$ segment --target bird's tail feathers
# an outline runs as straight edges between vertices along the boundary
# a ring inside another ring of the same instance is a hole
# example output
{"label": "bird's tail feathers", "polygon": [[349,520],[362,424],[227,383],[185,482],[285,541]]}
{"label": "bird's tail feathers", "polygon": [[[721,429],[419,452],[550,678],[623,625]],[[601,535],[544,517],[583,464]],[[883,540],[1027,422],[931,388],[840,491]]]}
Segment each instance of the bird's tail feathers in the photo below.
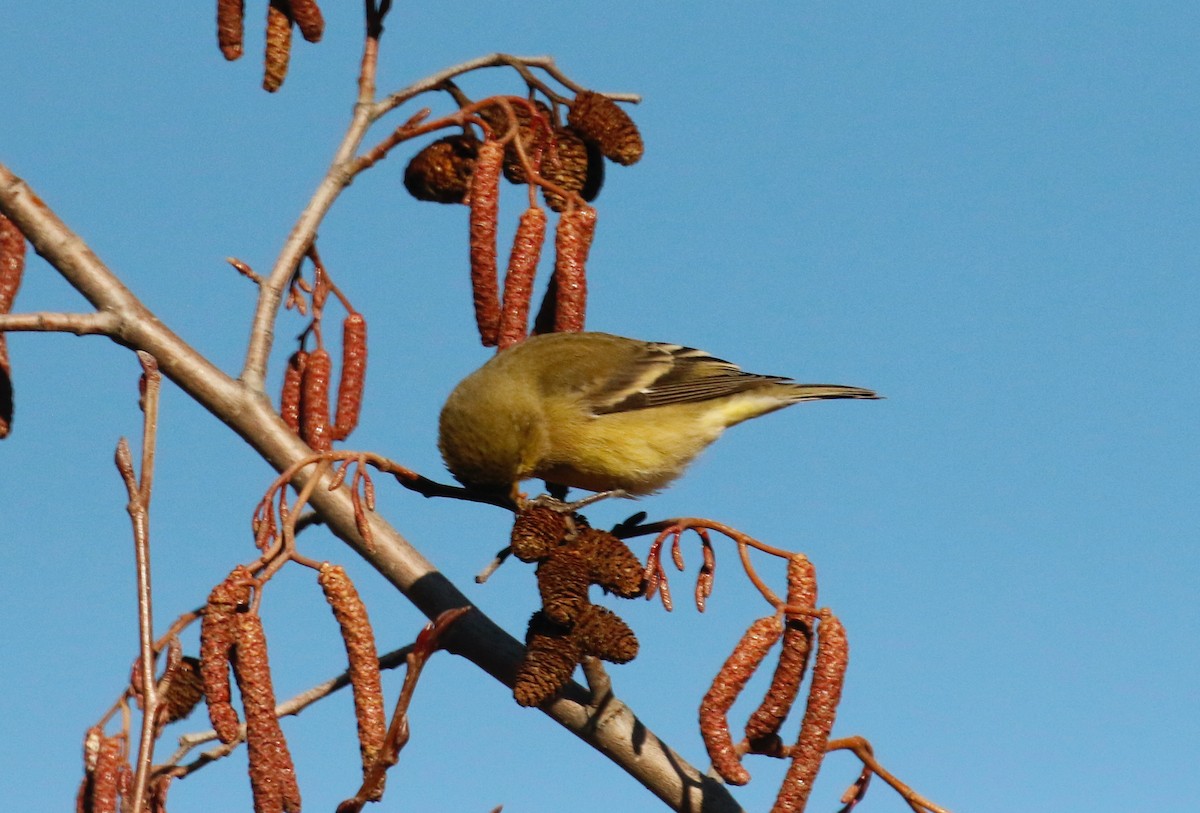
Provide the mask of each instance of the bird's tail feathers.
{"label": "bird's tail feathers", "polygon": [[790,386],[792,393],[790,400],[794,402],[828,399],[878,399],[882,397],[870,389],[841,385],[811,384],[795,383]]}

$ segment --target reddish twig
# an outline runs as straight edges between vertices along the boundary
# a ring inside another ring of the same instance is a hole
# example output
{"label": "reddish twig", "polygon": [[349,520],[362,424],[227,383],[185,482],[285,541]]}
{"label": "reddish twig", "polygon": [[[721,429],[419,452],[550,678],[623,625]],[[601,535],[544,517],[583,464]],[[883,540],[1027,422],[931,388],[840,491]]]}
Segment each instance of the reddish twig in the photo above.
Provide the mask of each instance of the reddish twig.
{"label": "reddish twig", "polygon": [[409,739],[408,708],[421,673],[432,654],[440,648],[441,638],[454,623],[469,611],[469,606],[445,611],[424,627],[407,655],[407,669],[404,682],[389,726],[383,747],[355,796],[342,802],[337,809],[337,813],[359,813],[366,802],[379,795],[387,770],[398,761],[399,754]]}

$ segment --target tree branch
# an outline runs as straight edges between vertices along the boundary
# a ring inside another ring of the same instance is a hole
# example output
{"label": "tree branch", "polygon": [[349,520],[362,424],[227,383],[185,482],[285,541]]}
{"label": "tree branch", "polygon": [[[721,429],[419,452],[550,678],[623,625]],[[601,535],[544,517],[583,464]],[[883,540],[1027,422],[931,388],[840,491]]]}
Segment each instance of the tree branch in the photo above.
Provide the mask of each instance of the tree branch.
{"label": "tree branch", "polygon": [[[239,382],[225,374],[161,322],[39,198],[25,182],[0,163],[0,212],[12,219],[38,253],[99,310],[97,317],[116,322],[103,332],[125,346],[153,354],[163,374],[234,431],[278,471],[312,452],[286,427],[252,375]],[[723,813],[740,809],[721,782],[703,774],[647,729],[624,703],[610,696],[599,715],[585,688],[573,683],[564,695],[543,707],[543,711],[617,764],[674,809],[706,813]],[[311,504],[335,534],[353,548],[431,619],[448,609],[471,605],[468,599],[385,520],[372,513],[369,519],[375,543],[368,549],[357,531],[352,500],[346,487],[330,491],[323,487],[313,491]],[[523,647],[482,612],[476,611],[463,618],[448,634],[445,649],[466,658],[511,688]],[[260,301],[254,327],[270,333],[274,312]],[[336,194],[335,185],[328,178],[322,187],[332,195],[310,211],[323,213]],[[289,240],[303,242],[303,231],[299,223]],[[295,485],[302,486],[309,476],[302,470]],[[270,349],[268,340],[258,352]]]}

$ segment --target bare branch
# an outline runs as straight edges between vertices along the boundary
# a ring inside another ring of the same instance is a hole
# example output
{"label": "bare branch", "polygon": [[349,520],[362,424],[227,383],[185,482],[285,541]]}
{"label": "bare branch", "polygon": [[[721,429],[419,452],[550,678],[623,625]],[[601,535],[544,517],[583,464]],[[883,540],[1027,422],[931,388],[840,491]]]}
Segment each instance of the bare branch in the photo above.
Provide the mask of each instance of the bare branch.
{"label": "bare branch", "polygon": [[[287,428],[261,389],[261,366],[257,382],[247,373],[244,383],[229,377],[173,332],[134,296],[89,248],[34,193],[27,184],[0,163],[0,211],[15,222],[39,254],[103,313],[111,313],[115,323],[108,335],[121,344],[153,354],[162,373],[233,430],[279,472],[312,452]],[[674,809],[715,813],[740,809],[720,781],[703,775],[650,731],[627,706],[614,698],[605,707],[605,725],[599,726],[586,689],[573,683],[565,695],[540,708],[556,721],[601,752]],[[387,522],[374,513],[369,516],[374,545],[366,546],[356,526],[355,511],[348,488],[314,490],[310,503],[334,534],[349,544],[429,618],[471,602]],[[447,637],[446,650],[466,658],[510,688],[524,647],[483,613],[473,612],[456,625]],[[315,227],[341,187],[327,177],[281,254],[282,268],[293,254],[298,262]],[[276,307],[261,299],[255,323],[269,337]],[[264,291],[278,299],[277,279],[279,263]],[[293,483],[301,487],[311,474],[299,470]],[[265,359],[270,340],[261,339],[257,351]]]}

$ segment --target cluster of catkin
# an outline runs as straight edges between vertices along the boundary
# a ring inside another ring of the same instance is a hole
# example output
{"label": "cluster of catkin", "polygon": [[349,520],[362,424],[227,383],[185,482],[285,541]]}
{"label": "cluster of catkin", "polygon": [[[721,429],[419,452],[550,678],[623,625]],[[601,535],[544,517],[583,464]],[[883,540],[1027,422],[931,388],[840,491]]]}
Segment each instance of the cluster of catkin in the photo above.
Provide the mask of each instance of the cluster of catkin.
{"label": "cluster of catkin", "polygon": [[[250,571],[240,566],[212,590],[204,610],[201,628],[199,672],[212,726],[221,742],[232,743],[241,737],[241,721],[233,705],[230,676],[231,666],[241,699],[255,813],[293,813],[300,810],[300,794],[290,753],[276,714],[276,702],[262,621],[249,605],[256,583]],[[339,625],[347,654],[364,777],[375,763],[383,747],[387,728],[375,638],[366,609],[351,581],[341,566],[323,563],[317,579]],[[370,790],[370,799],[382,797],[383,781]]]}
{"label": "cluster of catkin", "polygon": [[[9,314],[21,281],[25,265],[26,243],[24,236],[8,218],[0,214],[0,315]],[[6,438],[11,432],[14,406],[11,368],[5,333],[0,331],[0,439]]]}
{"label": "cluster of catkin", "polygon": [[603,158],[628,165],[640,159],[644,150],[640,134],[628,114],[607,97],[584,90],[570,103],[567,126],[557,124],[554,111],[544,103],[513,97],[495,97],[470,106],[485,124],[488,136],[481,141],[469,131],[439,139],[421,150],[406,166],[405,188],[417,199],[442,203],[464,203],[470,205],[470,267],[475,315],[482,345],[503,348],[523,340],[527,336],[533,284],[548,223],[544,210],[532,202],[519,219],[500,296],[497,238],[501,174],[513,183],[540,186],[548,207],[561,214],[555,231],[555,269],[534,326],[535,332],[582,331],[586,308],[586,260],[595,231],[596,211],[585,203],[595,198],[603,182]]}
{"label": "cluster of catkin", "polygon": [[[266,43],[263,86],[268,92],[275,92],[281,87],[287,72],[290,56],[293,25],[298,28],[305,40],[315,43],[321,39],[324,31],[324,19],[315,0],[269,0],[266,27]],[[225,58],[231,61],[243,56],[244,0],[217,0],[217,24],[218,44]]]}
{"label": "cluster of catkin", "polygon": [[260,616],[248,608],[255,581],[249,571],[239,565],[211,592],[202,618],[200,648],[201,670],[210,721],[221,743],[234,743],[240,738],[240,720],[232,702],[230,671],[232,665],[245,716],[245,736],[255,813],[298,813],[301,802],[293,761],[275,712],[276,702],[265,637]]}
{"label": "cluster of catkin", "polygon": [[318,346],[314,351],[298,350],[288,359],[281,393],[280,414],[287,426],[317,452],[330,451],[333,441],[345,440],[357,425],[364,391],[367,356],[366,320],[360,313],[352,312],[343,321],[341,372],[337,391],[336,410],[331,419],[330,400],[331,356],[324,347]]}
{"label": "cluster of catkin", "polygon": [[588,527],[578,515],[569,518],[547,507],[537,506],[520,513],[515,520],[511,540],[512,553],[524,562],[537,562],[537,580],[543,607],[532,616],[526,636],[527,651],[517,671],[513,695],[521,706],[536,706],[554,696],[565,686],[584,657],[591,656],[619,664],[632,660],[638,652],[638,641],[629,626],[612,611],[589,602],[588,590],[593,584],[626,599],[643,594],[643,567],[637,558],[621,540],[607,532]]}
{"label": "cluster of catkin", "polygon": [[[848,659],[848,644],[842,623],[829,611],[816,609],[816,578],[810,561],[800,553],[789,559],[786,620],[777,615],[759,619],[752,624],[719,671],[699,708],[700,730],[714,768],[726,782],[740,786],[751,779],[740,759],[746,752],[789,758],[791,762],[775,803],[772,813],[800,813],[805,807],[814,780],[822,762],[839,703]],[[730,733],[728,713],[752,675],[781,638],[781,653],[765,697],[746,722],[743,741],[735,743]],[[817,646],[805,712],[795,744],[789,747],[783,745],[778,732],[798,696],[814,640]]]}
{"label": "cluster of catkin", "polygon": [[129,795],[132,783],[132,771],[129,764],[126,739],[123,735],[107,736],[99,725],[88,730],[84,739],[84,776],[76,796],[76,813],[117,813],[121,808],[122,798]]}

